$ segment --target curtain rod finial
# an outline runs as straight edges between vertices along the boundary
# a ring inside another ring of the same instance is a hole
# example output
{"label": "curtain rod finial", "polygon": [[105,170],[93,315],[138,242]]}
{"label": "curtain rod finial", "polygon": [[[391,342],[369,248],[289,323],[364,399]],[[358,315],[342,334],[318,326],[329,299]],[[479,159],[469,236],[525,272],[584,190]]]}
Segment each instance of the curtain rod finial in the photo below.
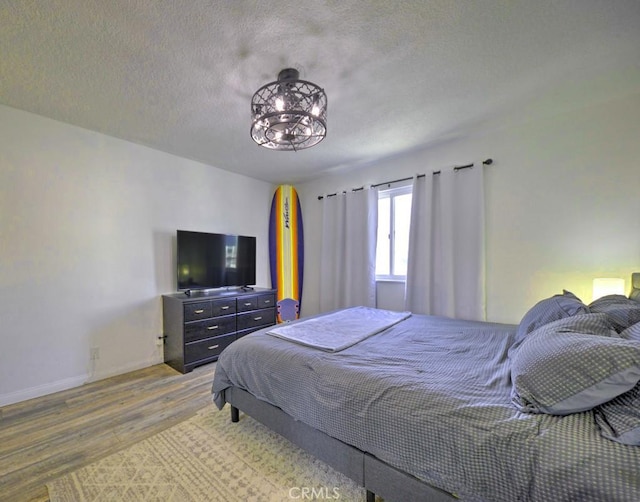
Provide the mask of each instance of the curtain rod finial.
{"label": "curtain rod finial", "polygon": [[490,158],[486,159],[483,163],[485,165],[491,165],[493,162],[494,161]]}

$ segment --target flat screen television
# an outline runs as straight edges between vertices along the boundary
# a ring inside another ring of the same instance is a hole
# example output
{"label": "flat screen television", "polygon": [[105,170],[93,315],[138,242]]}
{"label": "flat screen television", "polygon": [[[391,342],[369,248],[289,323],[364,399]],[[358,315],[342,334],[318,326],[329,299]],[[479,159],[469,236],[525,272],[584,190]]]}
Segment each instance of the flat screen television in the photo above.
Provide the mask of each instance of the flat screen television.
{"label": "flat screen television", "polygon": [[256,237],[177,230],[177,282],[178,290],[195,290],[210,289],[233,286],[238,288],[256,284]]}

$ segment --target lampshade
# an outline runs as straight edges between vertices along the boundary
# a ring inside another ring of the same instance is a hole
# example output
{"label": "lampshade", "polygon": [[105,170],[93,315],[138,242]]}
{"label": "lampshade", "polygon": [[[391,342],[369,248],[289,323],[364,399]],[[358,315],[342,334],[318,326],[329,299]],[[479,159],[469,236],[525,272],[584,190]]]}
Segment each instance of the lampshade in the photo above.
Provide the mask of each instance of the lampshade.
{"label": "lampshade", "polygon": [[593,301],[604,296],[616,294],[621,295],[625,295],[625,283],[624,279],[618,278],[597,278],[593,280]]}
{"label": "lampshade", "polygon": [[327,98],[323,89],[313,83],[299,79],[299,72],[291,68],[280,70],[277,81],[264,85],[253,96],[251,104],[252,121],[251,130],[251,136],[255,142],[261,146],[276,150],[295,151],[311,147],[319,143],[326,135]]}

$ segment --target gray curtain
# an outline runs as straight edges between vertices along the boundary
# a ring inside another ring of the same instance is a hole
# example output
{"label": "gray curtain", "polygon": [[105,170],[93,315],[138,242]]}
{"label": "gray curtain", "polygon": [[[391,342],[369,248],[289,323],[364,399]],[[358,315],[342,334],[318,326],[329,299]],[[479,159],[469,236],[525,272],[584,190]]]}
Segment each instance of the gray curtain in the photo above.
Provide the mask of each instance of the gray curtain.
{"label": "gray curtain", "polygon": [[474,320],[486,320],[485,297],[485,269],[484,168],[481,164],[472,168],[455,171],[442,169],[440,174],[414,178],[413,183],[407,278],[405,293],[405,309],[417,313],[439,315]]}
{"label": "gray curtain", "polygon": [[320,284],[320,308],[321,312],[361,305],[372,307],[376,305],[375,260],[377,225],[377,192],[370,188],[322,198],[322,224]]}

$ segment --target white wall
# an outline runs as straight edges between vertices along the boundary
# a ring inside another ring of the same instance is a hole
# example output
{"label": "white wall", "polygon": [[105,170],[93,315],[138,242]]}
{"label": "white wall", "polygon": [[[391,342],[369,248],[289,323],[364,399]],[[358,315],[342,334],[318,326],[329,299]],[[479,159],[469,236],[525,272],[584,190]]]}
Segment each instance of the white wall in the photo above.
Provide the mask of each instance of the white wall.
{"label": "white wall", "polygon": [[[338,176],[329,176],[297,186],[302,202],[305,228],[321,228],[319,195],[432,171],[445,167],[493,158],[495,164],[486,168],[487,258],[487,318],[492,321],[517,323],[529,307],[542,298],[568,289],[590,303],[592,279],[596,277],[624,277],[629,289],[631,272],[640,270],[640,94],[547,119],[538,119],[526,123],[514,121],[500,129],[480,130],[462,140],[454,141],[398,158],[388,160]],[[307,232],[303,305],[303,316],[319,312],[319,233]],[[380,308],[392,308],[401,304],[402,287],[382,283],[378,296]]]}
{"label": "white wall", "polygon": [[[7,107],[0,105],[0,406],[161,362],[163,349],[155,344],[162,331],[160,294],[175,291],[175,229],[256,235],[258,247],[257,284],[270,285],[268,265],[268,214],[273,185]],[[90,348],[99,348],[99,360],[90,361]]]}

